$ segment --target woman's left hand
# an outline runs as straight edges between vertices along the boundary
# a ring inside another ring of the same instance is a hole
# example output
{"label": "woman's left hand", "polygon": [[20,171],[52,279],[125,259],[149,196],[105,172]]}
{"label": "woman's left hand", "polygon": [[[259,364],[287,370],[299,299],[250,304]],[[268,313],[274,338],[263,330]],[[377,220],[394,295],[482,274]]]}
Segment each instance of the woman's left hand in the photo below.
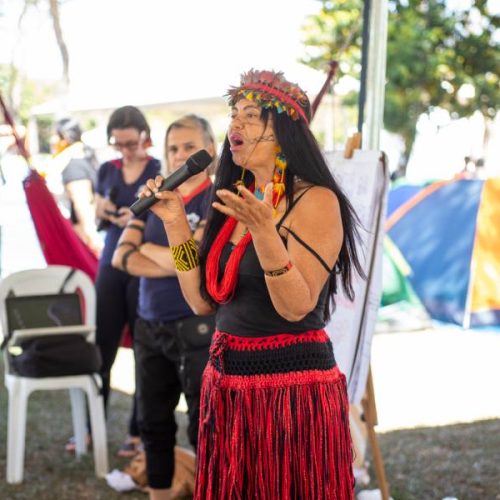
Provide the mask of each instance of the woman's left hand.
{"label": "woman's left hand", "polygon": [[114,216],[110,216],[109,219],[111,222],[121,228],[125,227],[131,218],[132,218],[133,214],[129,208],[127,207],[122,207],[118,209],[118,214],[120,214],[116,217]]}
{"label": "woman's left hand", "polygon": [[226,189],[218,190],[216,194],[221,199],[223,203],[215,202],[211,205],[216,209],[225,214],[233,217],[247,227],[250,232],[255,232],[261,229],[269,228],[269,222],[274,226],[272,223],[273,211],[272,199],[273,183],[268,183],[265,188],[263,201],[257,199],[252,192],[242,185],[237,186],[240,196]]}

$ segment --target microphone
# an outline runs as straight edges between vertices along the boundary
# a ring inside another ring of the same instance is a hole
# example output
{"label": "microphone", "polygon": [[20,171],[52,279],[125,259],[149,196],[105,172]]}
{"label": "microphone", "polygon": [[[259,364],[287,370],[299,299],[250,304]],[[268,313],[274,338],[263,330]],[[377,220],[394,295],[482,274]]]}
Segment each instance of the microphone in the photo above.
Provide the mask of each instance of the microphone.
{"label": "microphone", "polygon": [[[119,191],[118,187],[114,184],[110,189],[107,198],[116,206]],[[105,229],[110,225],[110,221],[105,219],[101,219],[97,227],[97,231],[101,231]],[[111,213],[113,212],[106,211],[107,215],[119,216],[117,212]]]}
{"label": "microphone", "polygon": [[[201,172],[207,168],[212,161],[212,158],[206,150],[201,150],[189,157],[186,163],[164,180],[158,191],[173,191],[181,184],[191,177]],[[141,214],[157,202],[159,201],[153,194],[152,196],[137,199],[130,207],[130,210],[137,216],[141,215]]]}

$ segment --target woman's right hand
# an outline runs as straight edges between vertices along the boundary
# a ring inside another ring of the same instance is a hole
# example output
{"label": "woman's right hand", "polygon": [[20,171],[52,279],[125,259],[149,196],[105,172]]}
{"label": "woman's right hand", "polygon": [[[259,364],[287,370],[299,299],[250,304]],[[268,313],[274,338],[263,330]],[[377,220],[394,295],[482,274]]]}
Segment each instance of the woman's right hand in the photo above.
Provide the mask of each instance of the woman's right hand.
{"label": "woman's right hand", "polygon": [[149,179],[146,183],[146,185],[139,194],[139,198],[143,198],[151,196],[155,196],[159,201],[151,206],[150,210],[163,221],[166,225],[173,225],[177,222],[186,220],[186,216],[181,196],[177,192],[169,191],[158,191],[164,180],[164,178],[159,175],[154,179]]}

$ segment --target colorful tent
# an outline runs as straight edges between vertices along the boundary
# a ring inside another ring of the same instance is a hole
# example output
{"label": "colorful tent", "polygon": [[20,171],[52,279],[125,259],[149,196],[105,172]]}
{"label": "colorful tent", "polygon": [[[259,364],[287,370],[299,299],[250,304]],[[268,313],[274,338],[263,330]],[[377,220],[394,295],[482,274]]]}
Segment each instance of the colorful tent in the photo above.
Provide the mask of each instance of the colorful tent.
{"label": "colorful tent", "polygon": [[391,188],[389,192],[387,208],[387,216],[390,216],[393,212],[410,199],[414,196],[422,189],[421,185],[401,184]]}
{"label": "colorful tent", "polygon": [[382,307],[393,304],[403,302],[412,305],[418,305],[422,307],[407,278],[411,271],[408,265],[402,256],[399,250],[389,237],[385,236],[383,244],[383,288],[381,302]]}
{"label": "colorful tent", "polygon": [[[383,288],[381,306],[385,306],[397,303],[406,303],[412,305],[421,305],[407,278],[411,271],[400,251],[387,234],[384,239],[383,258]],[[423,187],[422,185],[405,184],[398,180],[397,184],[393,184],[388,194],[387,213],[387,218],[397,209],[407,201],[417,194]]]}
{"label": "colorful tent", "polygon": [[500,325],[500,177],[486,180],[475,180],[457,179],[428,185],[394,211],[387,220],[386,229],[390,237],[400,251],[411,271],[407,277],[411,285],[432,318],[462,325],[466,327]]}

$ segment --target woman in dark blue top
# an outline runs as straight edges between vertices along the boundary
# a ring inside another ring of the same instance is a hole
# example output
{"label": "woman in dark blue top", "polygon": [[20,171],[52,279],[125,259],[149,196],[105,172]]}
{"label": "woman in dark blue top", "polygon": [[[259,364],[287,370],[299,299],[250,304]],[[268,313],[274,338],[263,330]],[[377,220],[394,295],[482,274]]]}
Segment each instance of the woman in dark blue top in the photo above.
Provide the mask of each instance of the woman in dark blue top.
{"label": "woman in dark blue top", "polygon": [[216,327],[202,386],[197,470],[195,500],[243,499],[299,499],[348,500],[354,498],[354,482],[345,377],[336,365],[331,343],[324,329],[337,285],[341,284],[348,297],[353,297],[352,269],[362,270],[356,252],[357,220],[350,203],[332,176],[309,127],[311,108],[307,96],[299,86],[286,80],[281,72],[251,70],[242,76],[240,85],[228,90],[231,119],[217,169],[212,207],[199,251],[178,199],[170,193],[157,191],[162,178],[150,180],[141,196],[156,196],[159,200],[151,210],[164,221],[184,296],[198,315],[216,311]]}
{"label": "woman in dark blue top", "polygon": [[[170,498],[170,488],[174,472],[174,448],[177,430],[174,413],[181,391],[185,394],[189,415],[188,436],[190,442],[196,450],[198,434],[199,403],[202,372],[208,359],[208,351],[213,330],[213,316],[197,318],[184,298],[176,274],[168,239],[161,219],[148,211],[145,221],[132,220],[125,230],[113,258],[113,265],[140,278],[138,316],[136,324],[134,345],[136,364],[137,399],[140,429],[146,455],[148,482],[151,492],[151,499]],[[189,157],[201,149],[206,149],[213,158],[216,152],[213,134],[207,121],[195,115],[188,115],[170,124],[166,132],[165,147],[168,170],[172,172],[181,167]],[[201,238],[212,192],[212,185],[206,170],[189,179],[179,186],[176,194],[182,202],[183,211],[191,229],[197,238]],[[136,230],[136,225],[144,228],[143,234]]]}
{"label": "woman in dark blue top", "polygon": [[[105,245],[100,258],[98,275],[96,283],[97,301],[96,330],[96,342],[101,351],[103,362],[101,372],[105,405],[107,405],[110,387],[110,371],[115,359],[125,325],[127,325],[133,339],[135,322],[137,315],[138,279],[112,267],[111,262],[113,254],[124,228],[132,216],[129,206],[134,202],[141,188],[149,177],[157,175],[160,170],[160,162],[148,155],[147,150],[151,143],[149,126],[142,112],[133,106],[125,106],[114,111],[109,120],[107,128],[108,141],[121,154],[121,158],[104,163],[99,169],[96,192],[97,217],[101,220],[100,226],[106,229]],[[120,456],[132,456],[135,452],[140,440],[136,417],[135,396],[128,431],[129,435],[119,452]]]}

